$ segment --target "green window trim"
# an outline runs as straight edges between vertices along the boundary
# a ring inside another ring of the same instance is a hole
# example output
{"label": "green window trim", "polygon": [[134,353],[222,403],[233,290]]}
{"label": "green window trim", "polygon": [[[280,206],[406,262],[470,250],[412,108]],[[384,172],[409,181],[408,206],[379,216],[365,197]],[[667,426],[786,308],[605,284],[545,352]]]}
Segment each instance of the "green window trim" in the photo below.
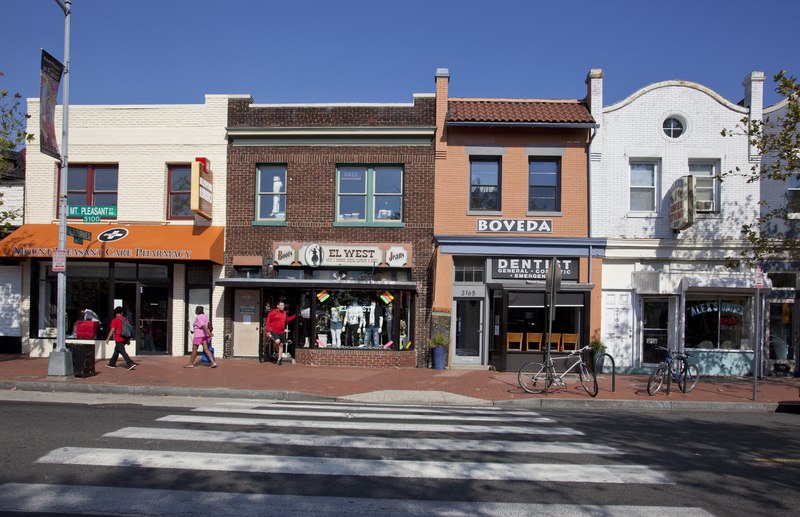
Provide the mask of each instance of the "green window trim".
{"label": "green window trim", "polygon": [[[336,191],[334,220],[333,226],[405,227],[404,220],[404,166],[400,164],[348,164],[337,164],[335,185]],[[378,185],[378,175],[385,170],[387,176],[380,176],[388,178],[388,189],[384,191],[377,191]],[[350,180],[355,182],[346,190],[342,188],[343,182]],[[385,203],[383,209],[377,209],[376,204],[381,200]],[[352,211],[348,213],[357,217],[345,218],[345,211]],[[399,177],[395,178],[390,177],[392,172],[399,173]],[[393,178],[397,183],[392,192]],[[385,212],[386,218],[379,218],[380,214]],[[363,217],[359,217],[363,209]]]}

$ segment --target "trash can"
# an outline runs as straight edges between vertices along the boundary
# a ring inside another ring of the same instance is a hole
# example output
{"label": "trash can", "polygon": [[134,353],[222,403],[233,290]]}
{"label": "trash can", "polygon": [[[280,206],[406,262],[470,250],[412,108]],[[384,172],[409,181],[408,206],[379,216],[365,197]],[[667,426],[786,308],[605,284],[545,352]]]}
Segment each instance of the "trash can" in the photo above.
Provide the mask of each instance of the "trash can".
{"label": "trash can", "polygon": [[69,343],[65,346],[72,352],[74,375],[77,377],[86,377],[95,375],[95,344],[83,344]]}

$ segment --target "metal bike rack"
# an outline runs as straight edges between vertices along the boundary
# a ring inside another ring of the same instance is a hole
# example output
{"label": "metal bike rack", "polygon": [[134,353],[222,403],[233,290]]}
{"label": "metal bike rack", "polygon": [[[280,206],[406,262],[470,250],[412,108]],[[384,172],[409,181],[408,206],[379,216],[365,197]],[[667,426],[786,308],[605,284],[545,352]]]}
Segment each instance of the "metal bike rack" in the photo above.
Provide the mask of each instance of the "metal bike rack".
{"label": "metal bike rack", "polygon": [[[615,392],[615,362],[613,356],[607,353],[603,353],[600,357],[606,358],[606,357],[611,361],[612,369],[612,392]],[[593,365],[593,370],[596,376],[597,372],[593,361],[592,367]]]}

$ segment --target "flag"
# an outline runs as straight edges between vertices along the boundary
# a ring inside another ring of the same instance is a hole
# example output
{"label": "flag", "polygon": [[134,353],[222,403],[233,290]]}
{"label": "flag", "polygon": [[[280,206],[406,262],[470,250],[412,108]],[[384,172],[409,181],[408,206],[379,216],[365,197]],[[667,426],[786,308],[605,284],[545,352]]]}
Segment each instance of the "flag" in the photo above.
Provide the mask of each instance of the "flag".
{"label": "flag", "polygon": [[325,290],[321,290],[323,291],[318,292],[316,296],[320,302],[323,302],[327,300],[330,296],[330,294]]}
{"label": "flag", "polygon": [[42,49],[42,56],[40,78],[40,151],[54,158],[60,159],[60,154],[56,137],[54,117],[59,86],[64,67],[62,63]]}
{"label": "flag", "polygon": [[394,297],[393,296],[389,291],[386,291],[380,295],[380,299],[386,304],[387,304],[391,303]]}

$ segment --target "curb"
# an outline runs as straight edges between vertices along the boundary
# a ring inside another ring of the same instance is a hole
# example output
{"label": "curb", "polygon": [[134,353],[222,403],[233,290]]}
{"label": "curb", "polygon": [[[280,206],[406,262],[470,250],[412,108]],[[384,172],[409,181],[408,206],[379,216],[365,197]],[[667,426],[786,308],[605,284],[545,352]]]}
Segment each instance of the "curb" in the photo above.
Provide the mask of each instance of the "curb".
{"label": "curb", "polygon": [[465,396],[444,392],[430,392],[430,396],[414,396],[409,392],[409,397],[392,397],[380,392],[336,397],[282,390],[249,390],[225,388],[202,388],[85,384],[73,384],[63,381],[37,382],[30,381],[0,381],[0,389],[42,392],[69,392],[78,393],[159,396],[173,396],[215,398],[233,398],[306,402],[333,402],[435,405],[470,406],[481,405],[510,408],[602,410],[607,409],[632,410],[714,411],[777,412],[800,413],[800,402],[776,403],[692,401],[593,399],[568,399],[562,398],[488,401],[479,399],[465,400]]}

